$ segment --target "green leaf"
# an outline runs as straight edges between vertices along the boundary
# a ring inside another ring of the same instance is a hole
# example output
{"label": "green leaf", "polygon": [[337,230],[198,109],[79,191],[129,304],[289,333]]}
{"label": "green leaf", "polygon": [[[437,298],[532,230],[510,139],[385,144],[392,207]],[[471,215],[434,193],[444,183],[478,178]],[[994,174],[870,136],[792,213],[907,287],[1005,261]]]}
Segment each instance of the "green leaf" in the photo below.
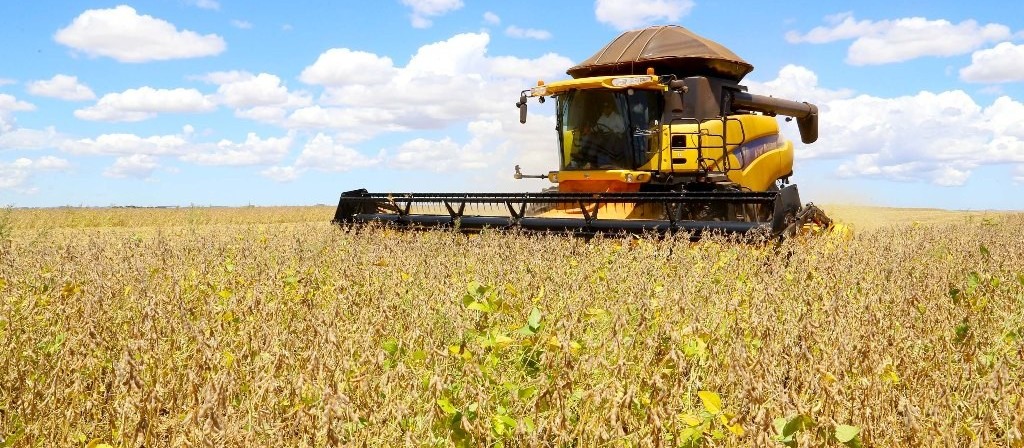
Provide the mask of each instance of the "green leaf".
{"label": "green leaf", "polygon": [[977,272],[972,271],[968,275],[967,283],[969,291],[972,291],[978,287],[981,283],[980,276]]}
{"label": "green leaf", "polygon": [[442,411],[451,416],[457,413],[458,409],[452,405],[450,401],[444,398],[441,398],[436,401],[437,405],[441,408]]}
{"label": "green leaf", "polygon": [[533,307],[529,315],[528,320],[528,324],[529,328],[535,332],[540,331],[541,319],[542,317],[539,308]]}
{"label": "green leaf", "polygon": [[527,417],[522,418],[522,422],[525,428],[526,432],[526,433],[531,434],[536,431],[535,430],[535,425],[531,418]]}
{"label": "green leaf", "polygon": [[500,414],[496,415],[496,419],[509,428],[513,428],[517,426],[517,421],[509,416]]}
{"label": "green leaf", "polygon": [[788,438],[794,435],[798,432],[806,429],[814,425],[814,421],[800,413],[787,418],[781,418],[775,419],[774,424],[777,431],[784,438]]}
{"label": "green leaf", "polygon": [[481,302],[476,302],[474,301],[467,306],[468,309],[473,310],[480,311],[486,313],[491,313],[494,311],[488,304]]}
{"label": "green leaf", "polygon": [[517,391],[517,395],[520,400],[528,400],[536,394],[538,389],[534,386],[529,386],[531,387],[522,388]]}
{"label": "green leaf", "polygon": [[961,295],[961,289],[954,287],[949,287],[948,294],[954,305],[959,305],[961,301],[960,297]]}
{"label": "green leaf", "polygon": [[955,342],[959,343],[963,343],[966,339],[970,331],[970,325],[966,320],[962,320],[955,328]]}
{"label": "green leaf", "polygon": [[837,425],[835,428],[835,437],[839,442],[844,444],[848,444],[855,440],[860,431],[859,427],[848,425]]}
{"label": "green leaf", "polygon": [[684,429],[679,433],[678,438],[679,444],[683,446],[697,446],[697,441],[701,439],[702,434],[701,432],[691,427],[689,427]]}
{"label": "green leaf", "polygon": [[712,414],[717,414],[721,412],[722,408],[722,402],[720,397],[717,393],[709,391],[699,391],[698,396],[700,399],[706,410]]}
{"label": "green leaf", "polygon": [[467,286],[467,292],[472,296],[479,296],[483,294],[484,288],[480,283],[474,280],[469,282]]}
{"label": "green leaf", "polygon": [[398,342],[394,339],[390,339],[386,341],[382,344],[382,349],[390,355],[393,356],[399,351],[399,346]]}

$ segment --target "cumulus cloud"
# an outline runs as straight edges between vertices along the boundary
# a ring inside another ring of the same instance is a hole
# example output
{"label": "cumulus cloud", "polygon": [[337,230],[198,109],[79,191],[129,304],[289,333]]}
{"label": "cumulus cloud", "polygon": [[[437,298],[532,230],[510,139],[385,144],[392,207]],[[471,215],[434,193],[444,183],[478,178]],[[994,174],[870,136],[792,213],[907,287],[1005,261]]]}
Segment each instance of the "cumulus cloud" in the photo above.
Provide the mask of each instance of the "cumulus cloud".
{"label": "cumulus cloud", "polygon": [[[410,170],[428,170],[439,172],[462,170],[471,170],[490,173],[494,169],[502,170],[511,179],[511,165],[520,164],[528,171],[546,171],[557,166],[556,136],[553,130],[553,116],[533,116],[528,122],[530,126],[523,126],[516,120],[479,120],[468,123],[466,130],[469,137],[464,143],[449,137],[434,140],[421,138],[413,139],[394,147],[394,154],[388,157],[387,162],[392,167]],[[481,184],[494,185],[495,179],[488,176]]]}
{"label": "cumulus cloud", "polygon": [[35,110],[35,106],[33,104],[19,100],[12,95],[0,93],[0,114],[5,112],[24,111],[30,111]]}
{"label": "cumulus cloud", "polygon": [[59,74],[48,80],[41,80],[30,82],[27,86],[28,92],[34,95],[61,99],[68,101],[78,101],[91,100],[96,98],[95,94],[89,87],[84,84],[80,83],[77,77],[67,75]]}
{"label": "cumulus cloud", "polygon": [[496,14],[490,11],[488,11],[483,14],[483,19],[485,23],[492,25],[497,25],[501,23],[500,17]]}
{"label": "cumulus cloud", "polygon": [[189,152],[181,156],[181,160],[201,165],[234,166],[266,165],[280,162],[288,153],[292,144],[293,138],[291,134],[281,137],[262,138],[250,132],[244,142],[235,142],[228,140],[222,140],[214,144],[204,144],[194,145]]}
{"label": "cumulus cloud", "polygon": [[13,115],[14,112],[29,111],[36,110],[33,104],[19,100],[14,96],[0,93],[0,135],[10,132],[16,129],[15,122]]}
{"label": "cumulus cloud", "polygon": [[114,164],[106,169],[102,175],[115,178],[123,178],[132,177],[142,179],[146,179],[150,178],[154,170],[159,166],[157,158],[153,156],[145,154],[131,154],[133,155],[119,157],[115,160]]}
{"label": "cumulus cloud", "polygon": [[262,138],[254,133],[249,133],[244,141],[238,142],[225,139],[215,142],[195,142],[192,126],[186,126],[181,134],[167,135],[158,135],[146,137],[133,134],[105,134],[94,138],[68,139],[62,142],[59,149],[70,154],[81,155],[111,155],[127,158],[124,163],[145,161],[154,159],[138,157],[132,160],[126,157],[139,155],[152,156],[173,156],[183,161],[200,165],[235,166],[269,165],[280,162],[288,153],[295,137],[290,133],[282,137],[274,137]]}
{"label": "cumulus cloud", "polygon": [[517,26],[511,25],[506,28],[505,33],[507,36],[515,38],[520,38],[540,40],[546,40],[551,38],[552,36],[550,32],[545,30],[525,28],[521,28]]}
{"label": "cumulus cloud", "polygon": [[961,69],[959,73],[962,80],[975,83],[1000,83],[1020,81],[1024,81],[1024,45],[1018,45],[1008,42],[1003,42],[992,48],[977,51],[972,54],[972,61],[970,65]]}
{"label": "cumulus cloud", "polygon": [[[548,54],[532,60],[508,56],[489,56],[486,51],[491,37],[485,33],[458,34],[447,40],[422,46],[404,67],[395,67],[391,59],[348,49],[331,49],[320,56],[300,77],[304,82],[324,87],[318,104],[296,110],[286,119],[289,127],[321,129],[358,134],[368,138],[383,132],[416,129],[439,129],[451,124],[476,119],[492,119],[498,116],[516,115],[508,110],[522,89],[534,84],[537,79],[564,78],[564,70],[572,65],[572,60],[556,54]],[[362,65],[375,67],[371,70],[358,71],[351,69]]]}
{"label": "cumulus cloud", "polygon": [[251,22],[236,19],[230,21],[231,25],[236,28],[245,30],[252,29],[253,26]]}
{"label": "cumulus cloud", "polygon": [[147,15],[140,15],[133,7],[121,5],[114,8],[87,10],[74,19],[70,25],[57,31],[54,38],[57,42],[93,57],[102,56],[109,57],[121,62],[138,63],[152,61],[201,57],[219,54],[225,50],[226,45],[223,39],[215,34],[202,35],[188,30],[178,30],[172,23]]}
{"label": "cumulus cloud", "polygon": [[312,98],[308,93],[300,91],[294,92],[289,90],[278,76],[266,73],[253,74],[242,71],[208,73],[198,79],[218,85],[217,93],[209,97],[217,104],[226,105],[235,109],[235,116],[267,123],[280,124],[290,110],[312,104]]}
{"label": "cumulus cloud", "polygon": [[427,28],[433,25],[430,18],[440,16],[459,9],[464,6],[462,0],[402,0],[402,3],[407,6],[412,10],[411,19],[412,26],[416,28]]}
{"label": "cumulus cloud", "polygon": [[295,164],[297,167],[317,169],[326,171],[341,172],[377,165],[381,160],[384,154],[380,154],[376,157],[368,157],[356,150],[347,146],[331,137],[321,133],[319,133],[306,143]]}
{"label": "cumulus cloud", "polygon": [[371,85],[384,83],[395,74],[395,70],[392,60],[388,57],[378,56],[369,52],[355,51],[345,48],[334,48],[322,53],[313,64],[305,68],[300,75],[299,79],[304,83],[330,86],[335,85],[358,84]]}
{"label": "cumulus cloud", "polygon": [[11,162],[0,161],[0,190],[12,190],[24,193],[31,193],[33,190],[28,184],[32,176],[40,172],[55,171],[65,171],[70,169],[71,165],[66,159],[50,156],[45,156],[36,159],[24,158],[18,158]]}
{"label": "cumulus cloud", "polygon": [[820,44],[843,40],[854,40],[848,49],[846,61],[853,65],[874,65],[901,62],[927,56],[945,57],[969,53],[988,43],[1009,39],[1012,34],[1007,26],[999,24],[979,25],[975,20],[966,20],[957,24],[944,20],[931,20],[920,17],[915,17],[876,21],[868,20],[856,20],[851,12],[825,17],[828,25],[816,27],[806,33],[791,31],[786,34],[786,39],[791,43],[805,43]]}
{"label": "cumulus cloud", "polygon": [[296,180],[300,174],[300,170],[293,166],[274,166],[269,168],[262,170],[260,174],[277,182],[284,183]]}
{"label": "cumulus cloud", "polygon": [[[751,91],[801,100],[817,101],[821,111],[819,141],[808,146],[798,144],[797,158],[830,158],[842,160],[837,175],[847,177],[875,177],[903,181],[926,181],[945,186],[961,185],[966,182],[974,169],[983,165],[1024,163],[1024,124],[1018,118],[1024,111],[1024,104],[1004,95],[988,105],[979,104],[965,92],[958,90],[939,92],[922,91],[914,95],[887,98],[823,88],[817,84],[817,77],[806,68],[789,66],[783,69],[777,79],[761,83],[751,83]],[[796,135],[795,124],[789,123],[785,128],[790,135]]]}
{"label": "cumulus cloud", "polygon": [[136,89],[130,89],[123,92],[104,95],[95,105],[77,110],[73,113],[77,118],[92,121],[131,122],[140,121],[152,118],[161,113],[184,113],[209,112],[216,108],[217,104],[197,90],[181,88],[171,89],[156,89],[147,86]]}
{"label": "cumulus cloud", "polygon": [[695,4],[693,0],[595,0],[595,15],[598,21],[610,25],[617,30],[626,30],[640,27],[657,22],[677,22],[691,11]]}
{"label": "cumulus cloud", "polygon": [[322,133],[318,133],[308,140],[293,165],[289,166],[273,166],[262,171],[262,175],[278,182],[290,182],[295,180],[303,173],[309,170],[315,170],[331,172],[343,172],[378,165],[383,159],[385,155],[383,151],[374,157],[367,156],[355,149],[345,145],[342,140]]}
{"label": "cumulus cloud", "polygon": [[55,130],[52,126],[41,130],[21,128],[3,129],[2,119],[0,119],[0,150],[5,149],[30,150],[58,147],[65,138]]}
{"label": "cumulus cloud", "polygon": [[61,145],[60,149],[71,154],[82,155],[130,155],[135,154],[158,155],[182,155],[190,150],[190,142],[186,139],[186,135],[170,135],[143,137],[133,134],[118,133],[116,134],[103,134],[95,138],[69,139]]}

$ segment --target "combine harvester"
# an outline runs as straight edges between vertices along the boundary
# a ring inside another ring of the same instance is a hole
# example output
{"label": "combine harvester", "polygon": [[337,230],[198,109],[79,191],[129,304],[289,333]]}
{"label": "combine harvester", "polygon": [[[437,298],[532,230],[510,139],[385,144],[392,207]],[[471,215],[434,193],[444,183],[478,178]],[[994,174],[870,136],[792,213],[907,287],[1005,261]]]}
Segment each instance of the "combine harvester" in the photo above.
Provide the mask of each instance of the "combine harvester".
{"label": "combine harvester", "polygon": [[785,238],[812,229],[830,229],[832,221],[814,204],[801,205],[796,185],[789,184],[793,166],[793,143],[781,136],[776,114],[796,119],[803,143],[817,141],[818,111],[816,105],[748,93],[746,87],[738,84],[754,67],[724,47],[678,26],[658,26],[623,33],[586,61],[566,71],[573,79],[537,85],[523,92],[517,104],[521,122],[526,122],[528,98],[556,100],[559,169],[541,175],[523,175],[516,165],[515,178],[545,178],[557,185],[539,193],[370,193],[363,189],[342,193],[333,222],[340,224],[381,221],[403,225],[457,228],[471,232],[485,228],[563,232],[571,234],[669,232],[688,232],[696,238],[707,232],[767,234]]}

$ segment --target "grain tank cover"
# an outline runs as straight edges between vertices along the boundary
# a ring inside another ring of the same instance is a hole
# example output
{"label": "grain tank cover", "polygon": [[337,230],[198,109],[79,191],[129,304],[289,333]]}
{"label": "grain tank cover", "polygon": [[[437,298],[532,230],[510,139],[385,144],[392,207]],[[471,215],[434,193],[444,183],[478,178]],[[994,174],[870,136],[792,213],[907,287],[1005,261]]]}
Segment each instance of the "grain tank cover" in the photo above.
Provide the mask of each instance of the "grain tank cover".
{"label": "grain tank cover", "polygon": [[648,67],[653,67],[659,75],[674,74],[680,79],[691,76],[705,76],[722,78],[738,82],[748,73],[753,70],[753,66],[722,45],[698,35],[680,26],[670,25],[666,26],[655,26],[623,33],[591,57],[566,71],[573,78],[638,74],[644,74]]}

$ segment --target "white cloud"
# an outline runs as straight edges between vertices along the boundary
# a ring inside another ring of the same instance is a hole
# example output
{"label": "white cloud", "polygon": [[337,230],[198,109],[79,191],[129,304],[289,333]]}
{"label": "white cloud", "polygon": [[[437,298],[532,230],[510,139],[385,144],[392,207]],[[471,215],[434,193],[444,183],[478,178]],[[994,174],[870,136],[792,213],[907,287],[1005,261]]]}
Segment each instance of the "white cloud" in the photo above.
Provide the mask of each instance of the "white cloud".
{"label": "white cloud", "polygon": [[158,166],[158,161],[156,157],[145,154],[131,154],[133,155],[118,157],[114,164],[106,169],[102,175],[115,178],[123,178],[132,177],[142,179],[150,178],[153,172]]}
{"label": "white cloud", "polygon": [[64,139],[53,127],[49,127],[43,130],[27,129],[23,128],[11,129],[4,131],[2,121],[0,119],[0,149],[10,149],[29,150],[58,147]]}
{"label": "white cloud", "polygon": [[92,56],[106,56],[122,62],[138,63],[151,61],[200,57],[215,55],[224,51],[226,47],[224,40],[215,34],[202,35],[188,30],[179,31],[173,24],[151,16],[138,14],[133,7],[121,5],[111,9],[99,9],[87,10],[73,20],[71,24],[57,31],[54,38],[57,42]]}
{"label": "white cloud", "polygon": [[510,56],[501,56],[489,58],[489,71],[491,75],[504,78],[533,80],[559,78],[563,78],[564,72],[572,63],[569,59],[554,53],[548,53],[538,58],[532,59],[526,59]]}
{"label": "white cloud", "polygon": [[215,144],[204,144],[194,145],[189,152],[181,156],[181,160],[202,165],[234,166],[265,165],[279,162],[288,154],[293,140],[293,136],[261,138],[253,133],[249,133],[245,141],[238,143],[223,139]]}
{"label": "white cloud", "polygon": [[39,172],[52,171],[65,171],[70,169],[71,165],[67,160],[52,156],[45,156],[37,159],[19,158],[11,162],[6,162],[0,161],[0,190],[7,189],[22,192],[33,192],[32,188],[28,187],[27,184],[31,177]]}
{"label": "white cloud", "polygon": [[242,20],[235,19],[230,21],[231,25],[236,28],[245,30],[252,29],[253,25],[251,22],[246,21]]}
{"label": "white cloud", "polygon": [[262,170],[260,174],[277,182],[284,183],[296,180],[300,174],[300,170],[293,166],[274,166],[269,168]]}
{"label": "white cloud", "polygon": [[644,26],[657,22],[677,22],[691,11],[695,4],[693,0],[595,0],[595,14],[598,21],[609,25],[621,31]]}
{"label": "white cloud", "polygon": [[215,0],[187,0],[188,3],[202,9],[213,10],[219,10],[220,6],[219,2]]}
{"label": "white cloud", "polygon": [[[836,174],[848,177],[870,176],[903,181],[922,180],[945,186],[961,185],[967,181],[973,169],[983,165],[1024,163],[1024,123],[1017,118],[1024,113],[1024,104],[1009,97],[1000,97],[987,106],[979,104],[965,92],[957,90],[934,93],[923,91],[915,95],[889,98],[853,94],[843,90],[831,90],[820,87],[813,73],[802,67],[789,66],[783,69],[776,80],[760,83],[751,83],[751,92],[774,95],[794,100],[816,102],[821,110],[819,140],[810,146],[798,144],[797,158],[835,158],[842,161]],[[789,135],[796,136],[795,124],[789,123],[783,127]]]}
{"label": "white cloud", "polygon": [[403,4],[411,8],[412,12],[411,19],[412,26],[416,28],[429,28],[432,24],[430,17],[440,16],[459,9],[463,7],[463,0],[402,0]]}
{"label": "white cloud", "polygon": [[74,111],[76,118],[92,121],[135,122],[152,118],[161,113],[185,113],[208,112],[216,109],[216,104],[197,90],[181,88],[171,89],[155,89],[147,86],[136,89],[130,89],[120,93],[105,94],[95,105]]}
{"label": "white cloud", "polygon": [[[526,59],[508,56],[489,57],[486,50],[491,37],[485,33],[458,34],[444,41],[422,46],[404,67],[394,67],[390,59],[346,49],[330,49],[303,72],[303,81],[325,86],[318,104],[299,109],[288,116],[287,125],[298,128],[326,129],[369,137],[385,132],[413,129],[439,129],[451,124],[470,120],[493,119],[516,115],[512,106],[522,89],[534,85],[538,79],[565,78],[564,70],[572,65],[572,61],[556,54],[548,54],[535,59]],[[377,64],[374,76],[352,71],[361,64]]]}
{"label": "white cloud", "polygon": [[35,110],[35,106],[33,104],[18,100],[17,98],[11,95],[0,93],[0,113],[18,111],[30,111]]}
{"label": "white cloud", "polygon": [[794,31],[787,32],[786,39],[791,43],[809,43],[818,44],[854,39],[849,48],[846,61],[853,65],[873,65],[900,62],[926,56],[946,57],[968,53],[981,47],[987,43],[1008,39],[1012,35],[1009,28],[1000,24],[979,25],[974,19],[954,24],[946,20],[930,20],[920,17],[915,17],[876,21],[866,20],[857,21],[851,13],[844,13],[825,18],[829,25],[816,27],[804,34]]}
{"label": "white cloud", "polygon": [[[244,141],[236,142],[225,139],[215,143],[194,141],[194,128],[186,125],[181,134],[144,137],[133,134],[106,134],[93,138],[66,140],[59,146],[62,151],[77,155],[110,155],[127,157],[136,155],[155,156],[174,156],[183,161],[201,165],[235,166],[268,165],[279,162],[288,154],[293,140],[293,134],[289,133],[285,136],[262,138],[253,133],[249,133]],[[138,162],[151,159],[140,158],[126,159],[126,163],[130,161]]]}
{"label": "white cloud", "polygon": [[11,95],[0,93],[0,135],[10,132],[16,129],[15,124],[15,120],[13,116],[13,112],[29,111],[36,110],[33,104],[22,101]]}
{"label": "white cloud", "polygon": [[761,94],[767,93],[777,97],[808,102],[820,105],[827,105],[828,101],[852,97],[854,92],[848,89],[832,90],[819,86],[817,74],[804,67],[790,64],[781,68],[776,78],[766,82],[759,82],[755,80],[747,80],[745,83],[752,93]]}
{"label": "white cloud", "polygon": [[59,149],[72,154],[81,155],[129,155],[136,154],[159,155],[181,155],[189,151],[191,145],[184,135],[171,135],[144,137],[132,134],[104,134],[92,139],[88,138],[75,140],[66,140]]}
{"label": "white cloud", "polygon": [[220,85],[214,98],[219,104],[224,104],[237,109],[248,109],[260,107],[277,106],[284,108],[294,108],[309,105],[312,101],[311,97],[305,92],[290,92],[278,76],[266,73],[255,75],[245,72],[217,72],[206,75],[203,79]]}
{"label": "white cloud", "polygon": [[485,23],[492,25],[497,25],[501,23],[500,17],[496,14],[490,11],[488,11],[483,14],[483,19]]}
{"label": "white cloud", "polygon": [[1018,45],[1008,42],[1003,42],[992,48],[977,51],[972,54],[972,61],[970,65],[961,69],[959,73],[961,79],[968,82],[983,83],[1000,83],[1020,81],[1024,81],[1024,45]]}
{"label": "white cloud", "polygon": [[0,78],[0,86],[8,85],[17,83],[17,81],[12,79],[4,78]]}
{"label": "white cloud", "polygon": [[416,138],[397,147],[396,154],[388,160],[390,165],[400,169],[441,171],[481,169],[500,159],[508,147],[500,144],[504,133],[503,122],[496,120],[490,121],[473,121],[466,126],[471,139],[466,144],[459,144],[449,137],[438,140]]}
{"label": "white cloud", "polygon": [[30,82],[27,87],[29,93],[40,96],[56,98],[68,101],[76,101],[91,100],[96,98],[94,92],[87,86],[79,82],[77,77],[67,75],[59,74],[48,80],[41,80]]}
{"label": "white cloud", "polygon": [[381,162],[382,154],[375,158],[368,157],[354,149],[347,147],[333,138],[322,133],[318,133],[306,143],[295,164],[297,167],[317,169],[326,171],[341,172],[375,165]]}
{"label": "white cloud", "polygon": [[370,85],[383,83],[394,75],[395,70],[391,59],[387,57],[381,57],[371,53],[351,50],[346,48],[334,48],[322,53],[314,64],[305,68],[302,72],[299,79],[307,84],[330,85],[363,84]]}
{"label": "white cloud", "polygon": [[536,29],[522,28],[512,25],[511,25],[506,28],[505,33],[507,36],[515,38],[523,38],[539,40],[546,40],[552,37],[551,33],[545,30]]}

